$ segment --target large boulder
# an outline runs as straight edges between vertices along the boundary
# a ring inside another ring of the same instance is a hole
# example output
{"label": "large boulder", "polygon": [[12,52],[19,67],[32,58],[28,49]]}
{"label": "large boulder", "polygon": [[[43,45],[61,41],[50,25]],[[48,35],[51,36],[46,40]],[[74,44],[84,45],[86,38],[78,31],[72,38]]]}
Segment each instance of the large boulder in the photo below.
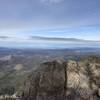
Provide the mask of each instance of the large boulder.
{"label": "large boulder", "polygon": [[[25,86],[22,98],[22,100],[91,100],[91,98],[94,100],[97,100],[93,98],[97,95],[95,94],[98,89],[98,85],[96,85],[95,80],[97,76],[97,74],[95,77],[95,73],[92,74],[91,65],[87,64],[81,64],[81,62],[71,61],[66,61],[62,62],[56,61],[52,61],[54,62],[48,62],[41,64],[39,68],[29,75],[25,83]],[[90,80],[93,78],[93,81]],[[94,69],[94,66],[93,67]]]}

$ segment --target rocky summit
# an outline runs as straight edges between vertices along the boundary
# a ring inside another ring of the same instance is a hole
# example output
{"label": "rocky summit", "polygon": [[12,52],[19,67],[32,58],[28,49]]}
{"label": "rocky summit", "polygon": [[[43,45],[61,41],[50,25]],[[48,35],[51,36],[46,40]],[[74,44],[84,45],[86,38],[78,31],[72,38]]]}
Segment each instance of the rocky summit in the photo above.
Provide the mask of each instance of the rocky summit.
{"label": "rocky summit", "polygon": [[50,62],[46,62],[40,65],[40,67],[30,74],[25,82],[24,89],[22,96],[22,100],[100,100],[100,64],[99,60],[100,58],[96,57],[89,57],[89,58],[84,60],[78,61],[73,60],[61,61],[57,61],[57,60]]}

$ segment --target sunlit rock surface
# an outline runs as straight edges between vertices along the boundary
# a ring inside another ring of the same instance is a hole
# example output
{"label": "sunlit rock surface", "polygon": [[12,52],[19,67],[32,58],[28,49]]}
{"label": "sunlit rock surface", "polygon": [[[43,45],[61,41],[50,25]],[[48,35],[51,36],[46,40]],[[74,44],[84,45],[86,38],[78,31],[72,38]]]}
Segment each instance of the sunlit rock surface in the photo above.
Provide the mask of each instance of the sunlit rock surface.
{"label": "sunlit rock surface", "polygon": [[63,61],[59,62],[59,61],[48,62],[41,64],[39,68],[29,75],[25,83],[25,86],[24,91],[22,95],[22,100],[99,100],[100,98],[100,66],[99,62],[96,62],[98,58],[89,58],[88,60],[78,61],[71,61],[73,60]]}

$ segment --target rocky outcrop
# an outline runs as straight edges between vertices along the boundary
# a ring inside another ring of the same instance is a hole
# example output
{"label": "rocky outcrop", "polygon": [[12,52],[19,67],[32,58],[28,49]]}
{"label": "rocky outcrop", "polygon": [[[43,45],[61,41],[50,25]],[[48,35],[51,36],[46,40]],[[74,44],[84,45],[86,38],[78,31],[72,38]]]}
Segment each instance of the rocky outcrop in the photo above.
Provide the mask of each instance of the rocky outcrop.
{"label": "rocky outcrop", "polygon": [[84,61],[85,62],[81,61],[79,62],[68,60],[70,61],[61,61],[63,62],[56,61],[43,63],[39,68],[29,75],[25,83],[25,88],[23,93],[22,100],[98,100],[100,99],[98,95],[100,91],[98,93],[98,90],[100,86],[100,84],[95,83],[99,80],[100,80],[100,68],[99,64],[95,63],[88,62]]}

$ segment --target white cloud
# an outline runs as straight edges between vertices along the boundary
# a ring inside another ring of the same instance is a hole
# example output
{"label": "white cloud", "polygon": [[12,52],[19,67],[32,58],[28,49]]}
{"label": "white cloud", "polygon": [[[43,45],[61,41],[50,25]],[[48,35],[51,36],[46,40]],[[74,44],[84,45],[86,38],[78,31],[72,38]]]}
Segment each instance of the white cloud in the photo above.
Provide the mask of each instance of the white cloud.
{"label": "white cloud", "polygon": [[55,4],[63,2],[65,0],[41,0],[41,2],[46,3],[55,3]]}

